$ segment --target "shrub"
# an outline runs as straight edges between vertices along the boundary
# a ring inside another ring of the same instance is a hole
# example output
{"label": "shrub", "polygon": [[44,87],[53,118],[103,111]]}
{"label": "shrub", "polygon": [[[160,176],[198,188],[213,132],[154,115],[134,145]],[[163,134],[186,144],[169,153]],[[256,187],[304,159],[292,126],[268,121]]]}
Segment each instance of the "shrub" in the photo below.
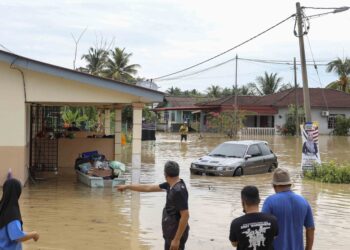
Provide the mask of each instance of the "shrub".
{"label": "shrub", "polygon": [[341,165],[336,163],[332,161],[333,162],[324,163],[320,164],[316,164],[314,170],[305,172],[305,177],[309,179],[311,179],[322,182],[331,183],[337,183],[350,184],[350,163],[344,163]]}
{"label": "shrub", "polygon": [[338,116],[337,115],[335,124],[334,133],[335,135],[339,135],[343,136],[348,134],[348,131],[350,127],[350,118],[347,118],[342,116]]}

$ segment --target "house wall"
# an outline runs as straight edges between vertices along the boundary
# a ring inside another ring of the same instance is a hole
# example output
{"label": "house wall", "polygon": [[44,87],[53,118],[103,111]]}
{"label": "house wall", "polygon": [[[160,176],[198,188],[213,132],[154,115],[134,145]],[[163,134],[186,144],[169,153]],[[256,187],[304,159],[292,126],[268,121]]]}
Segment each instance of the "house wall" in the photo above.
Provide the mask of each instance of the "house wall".
{"label": "house wall", "polygon": [[[329,134],[334,130],[332,129],[328,129],[328,118],[323,116],[321,116],[321,111],[322,111],[327,109],[312,109],[311,112],[312,119],[313,121],[317,121],[319,124],[319,133],[322,134]],[[281,127],[286,123],[288,112],[288,108],[282,108],[278,110],[278,114],[275,115],[275,127]],[[338,108],[340,109],[329,109],[329,113],[332,114],[345,114],[346,117],[350,117],[350,109],[345,109]]]}
{"label": "house wall", "polygon": [[29,136],[27,132],[27,124],[29,124],[29,105],[25,106],[24,93],[24,89],[21,74],[17,71],[9,68],[9,65],[0,62],[0,115],[1,119],[0,128],[0,186],[2,185],[10,167],[12,170],[13,176],[23,182],[28,178],[27,169],[29,161]]}
{"label": "house wall", "polygon": [[85,103],[89,104],[100,103],[125,103],[138,102],[140,98],[126,93],[121,93],[113,90],[103,89],[103,88],[74,81],[28,70],[23,70],[27,88],[27,102],[58,103],[56,102],[65,103]]}

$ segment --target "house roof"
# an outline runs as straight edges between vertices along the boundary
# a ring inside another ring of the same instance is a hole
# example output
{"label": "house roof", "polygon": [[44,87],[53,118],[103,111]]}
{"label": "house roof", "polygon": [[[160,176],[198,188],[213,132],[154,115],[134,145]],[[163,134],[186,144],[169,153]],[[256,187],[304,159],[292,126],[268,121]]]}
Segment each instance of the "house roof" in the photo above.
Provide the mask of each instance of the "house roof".
{"label": "house roof", "polygon": [[189,108],[198,109],[198,107],[196,104],[196,103],[201,102],[208,100],[208,98],[206,97],[185,97],[171,96],[167,96],[163,99],[165,99],[165,104],[164,102],[163,107],[168,109],[173,108],[182,108],[186,107]]}
{"label": "house roof", "polygon": [[[350,94],[337,90],[332,89],[318,88],[309,88],[310,102],[310,106],[316,108],[350,108]],[[298,105],[302,106],[304,101],[302,87],[297,89],[291,89],[279,92],[274,94],[263,96],[256,101],[254,105],[264,106],[285,107],[291,104],[295,104],[297,99]]]}
{"label": "house roof", "polygon": [[11,67],[14,66],[25,69],[54,76],[63,78],[69,80],[78,81],[86,84],[93,85],[98,87],[105,88],[137,96],[148,102],[159,102],[163,101],[164,93],[162,92],[139,86],[123,82],[101,77],[95,76],[89,74],[74,70],[50,64],[42,62],[11,53],[0,50],[0,62],[4,62],[10,64]]}

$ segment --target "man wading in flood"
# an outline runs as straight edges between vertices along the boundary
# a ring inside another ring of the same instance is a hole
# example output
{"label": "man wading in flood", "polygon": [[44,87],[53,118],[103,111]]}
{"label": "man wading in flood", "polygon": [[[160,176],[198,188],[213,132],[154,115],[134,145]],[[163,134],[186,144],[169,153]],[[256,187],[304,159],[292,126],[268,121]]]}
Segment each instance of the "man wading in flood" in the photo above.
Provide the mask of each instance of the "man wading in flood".
{"label": "man wading in flood", "polygon": [[119,191],[123,191],[127,189],[140,192],[156,192],[165,191],[167,192],[166,203],[163,210],[162,223],[163,237],[165,241],[165,250],[184,250],[186,241],[187,241],[189,229],[188,222],[189,217],[188,204],[188,194],[186,186],[183,180],[179,178],[179,165],[173,161],[166,161],[164,168],[164,173],[166,182],[158,185],[140,185],[136,184],[128,185],[121,185],[117,187]]}

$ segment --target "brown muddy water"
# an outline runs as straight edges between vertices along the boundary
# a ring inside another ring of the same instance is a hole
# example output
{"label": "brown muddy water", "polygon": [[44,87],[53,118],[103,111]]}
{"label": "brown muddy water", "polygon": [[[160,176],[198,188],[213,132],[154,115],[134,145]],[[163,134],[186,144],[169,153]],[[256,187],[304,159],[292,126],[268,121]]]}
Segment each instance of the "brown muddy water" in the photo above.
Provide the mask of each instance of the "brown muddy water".
{"label": "brown muddy water", "polygon": [[[61,169],[58,176],[49,178],[36,184],[28,184],[24,189],[20,201],[25,230],[37,230],[41,237],[39,242],[24,243],[24,249],[60,250],[71,249],[163,249],[160,224],[161,212],[165,202],[165,193],[133,193],[128,191],[124,193],[111,189],[92,189],[77,182],[74,175],[73,170],[65,171]],[[262,200],[273,192],[271,185],[271,174],[265,174],[252,176],[232,177],[191,176],[189,169],[191,161],[207,153],[217,145],[228,139],[206,137],[200,141],[197,135],[189,135],[189,143],[180,143],[177,134],[157,134],[157,142],[143,142],[141,183],[160,183],[164,181],[163,166],[167,160],[174,160],[180,163],[182,177],[187,184],[189,192],[190,220],[190,235],[186,249],[202,250],[217,249],[232,249],[228,236],[230,223],[233,218],[243,215],[240,200],[240,189],[246,185],[255,185],[259,188]],[[349,249],[350,241],[350,185],[325,184],[304,180],[300,177],[300,167],[301,145],[300,138],[273,136],[267,137],[243,138],[247,139],[262,139],[267,140],[278,157],[279,165],[291,170],[294,183],[293,190],[307,198],[313,209],[316,227],[314,249]],[[321,160],[326,161],[332,160],[341,161],[350,161],[350,138],[321,136],[320,140]],[[130,166],[129,148],[125,148],[125,161]],[[129,181],[131,175],[127,173]]]}

